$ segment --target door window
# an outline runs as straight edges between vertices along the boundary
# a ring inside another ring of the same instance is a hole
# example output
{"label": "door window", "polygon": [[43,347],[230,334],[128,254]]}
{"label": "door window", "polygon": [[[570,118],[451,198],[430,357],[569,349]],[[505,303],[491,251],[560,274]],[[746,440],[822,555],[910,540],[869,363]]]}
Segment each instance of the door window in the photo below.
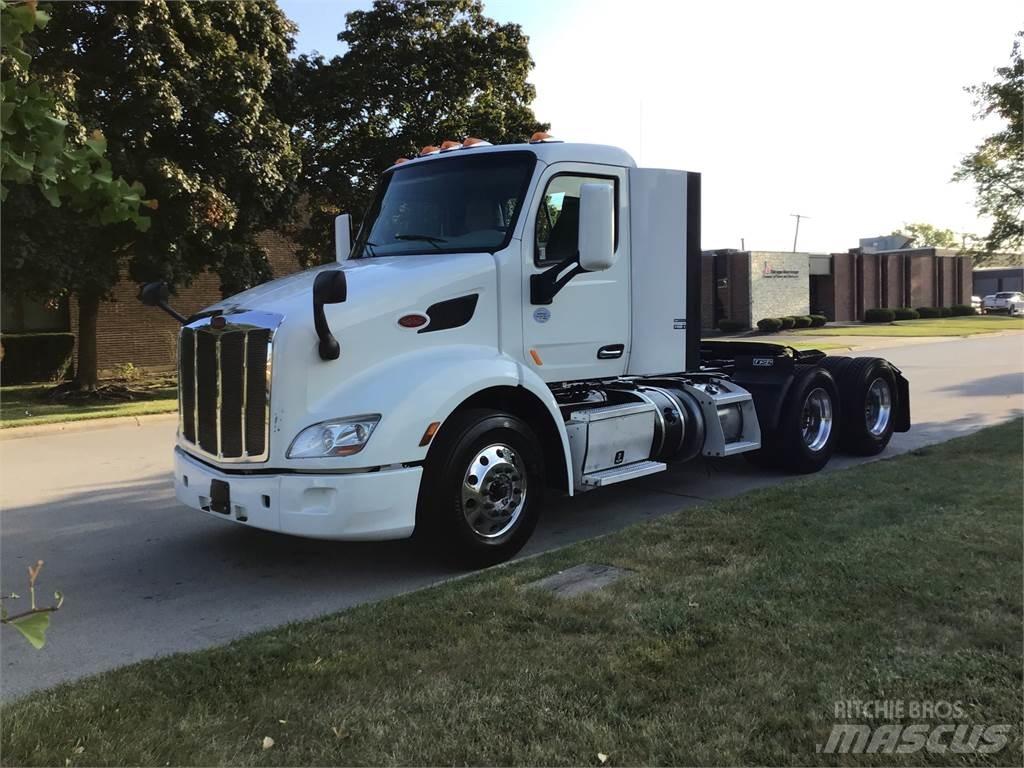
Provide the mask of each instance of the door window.
{"label": "door window", "polygon": [[575,257],[578,250],[578,234],[580,189],[583,184],[605,184],[611,186],[615,194],[615,208],[614,239],[617,247],[618,227],[618,210],[617,179],[610,177],[564,174],[554,176],[548,182],[536,220],[534,244],[534,258],[537,265],[551,264]]}

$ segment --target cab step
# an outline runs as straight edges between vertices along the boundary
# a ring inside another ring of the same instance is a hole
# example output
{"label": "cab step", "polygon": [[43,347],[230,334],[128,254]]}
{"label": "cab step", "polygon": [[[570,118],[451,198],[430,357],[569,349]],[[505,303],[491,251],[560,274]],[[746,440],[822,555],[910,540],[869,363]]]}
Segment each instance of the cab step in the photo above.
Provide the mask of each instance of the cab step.
{"label": "cab step", "polygon": [[662,462],[646,460],[582,475],[582,484],[588,487],[601,487],[657,473],[667,469],[667,465]]}

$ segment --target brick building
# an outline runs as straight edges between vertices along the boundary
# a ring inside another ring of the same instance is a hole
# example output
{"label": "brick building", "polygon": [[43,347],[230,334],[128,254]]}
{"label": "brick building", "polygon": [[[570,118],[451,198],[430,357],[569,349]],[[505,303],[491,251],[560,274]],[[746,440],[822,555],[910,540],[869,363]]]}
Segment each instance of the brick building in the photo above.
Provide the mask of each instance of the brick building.
{"label": "brick building", "polygon": [[951,306],[955,304],[970,304],[972,292],[972,257],[951,249],[909,248],[872,252],[857,247],[845,253],[823,254],[724,250],[704,252],[703,258],[702,293],[702,322],[705,329],[716,328],[722,319],[734,320],[751,327],[762,318],[813,313],[823,314],[833,321],[863,320],[865,310],[878,307]]}
{"label": "brick building", "polygon": [[[178,324],[160,310],[142,305],[137,299],[138,285],[125,278],[114,287],[113,300],[101,303],[98,317],[97,334],[98,367],[101,376],[110,375],[126,364],[154,371],[171,369],[175,364]],[[40,303],[4,296],[3,329],[4,333],[50,332],[69,331],[78,336],[78,308],[75,299],[58,306],[45,306]],[[171,301],[175,309],[187,316],[221,299],[219,276],[212,273],[202,273],[187,287],[181,287]],[[259,235],[256,242],[265,250],[275,278],[300,270],[295,243],[276,233],[267,231]]]}

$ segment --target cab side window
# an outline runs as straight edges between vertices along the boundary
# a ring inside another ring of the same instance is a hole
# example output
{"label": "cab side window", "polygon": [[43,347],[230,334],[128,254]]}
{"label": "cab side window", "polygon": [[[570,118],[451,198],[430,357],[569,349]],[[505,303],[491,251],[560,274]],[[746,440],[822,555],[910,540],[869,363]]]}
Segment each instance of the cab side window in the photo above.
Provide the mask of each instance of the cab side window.
{"label": "cab side window", "polygon": [[578,248],[579,204],[581,185],[586,184],[605,184],[612,187],[616,198],[614,233],[616,245],[618,234],[618,204],[616,178],[565,174],[556,176],[549,180],[536,219],[534,246],[534,260],[537,265],[557,263],[576,256]]}

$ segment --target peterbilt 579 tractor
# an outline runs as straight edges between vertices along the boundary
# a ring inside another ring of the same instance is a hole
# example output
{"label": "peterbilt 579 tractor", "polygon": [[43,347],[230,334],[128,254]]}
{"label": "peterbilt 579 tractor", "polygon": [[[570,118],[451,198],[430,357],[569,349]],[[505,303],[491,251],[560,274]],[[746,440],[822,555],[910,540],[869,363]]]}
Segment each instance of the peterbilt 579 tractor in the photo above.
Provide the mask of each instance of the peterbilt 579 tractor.
{"label": "peterbilt 579 tractor", "polygon": [[575,495],[666,470],[675,462],[744,454],[756,463],[796,473],[817,472],[837,449],[868,456],[883,451],[893,434],[910,428],[908,383],[897,369],[881,358],[843,358],[766,343],[700,340],[700,174],[640,167],[618,147],[558,142],[541,133],[525,144],[494,146],[476,139],[429,148],[388,168],[352,244],[348,215],[336,219],[336,262],[257,286],[184,319],[167,306],[167,286],[149,284],[141,299],[176,315],[182,323],[179,345],[179,425],[173,477],[181,503],[232,523],[325,540],[380,540],[416,536],[466,565],[481,566],[508,559],[530,538],[549,492]]}

